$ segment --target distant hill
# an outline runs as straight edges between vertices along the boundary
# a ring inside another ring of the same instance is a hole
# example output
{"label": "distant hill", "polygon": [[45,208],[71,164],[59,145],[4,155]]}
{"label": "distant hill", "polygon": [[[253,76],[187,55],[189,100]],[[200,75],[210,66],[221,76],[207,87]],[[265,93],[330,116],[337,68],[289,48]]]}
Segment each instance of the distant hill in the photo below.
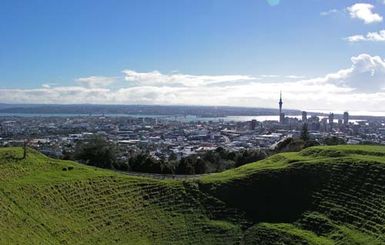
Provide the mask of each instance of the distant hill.
{"label": "distant hill", "polygon": [[123,175],[115,172],[86,166],[72,162],[51,159],[32,150],[25,160],[20,159],[23,150],[16,148],[0,148],[0,244],[385,244],[385,146],[335,146],[309,148],[299,153],[287,153],[275,155],[267,159],[235,169],[190,180],[161,180]]}

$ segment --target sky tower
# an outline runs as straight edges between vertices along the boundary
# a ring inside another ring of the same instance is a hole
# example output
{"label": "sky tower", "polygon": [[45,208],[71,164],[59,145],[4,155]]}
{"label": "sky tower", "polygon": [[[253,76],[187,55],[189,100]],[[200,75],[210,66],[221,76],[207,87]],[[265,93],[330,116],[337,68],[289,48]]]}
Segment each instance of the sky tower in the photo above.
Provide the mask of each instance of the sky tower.
{"label": "sky tower", "polygon": [[279,122],[282,123],[284,122],[285,115],[284,114],[282,111],[283,102],[282,99],[282,91],[280,91],[279,107]]}
{"label": "sky tower", "polygon": [[282,93],[280,90],[280,94],[279,107],[279,112],[280,116],[282,112],[282,104],[283,106],[282,97]]}

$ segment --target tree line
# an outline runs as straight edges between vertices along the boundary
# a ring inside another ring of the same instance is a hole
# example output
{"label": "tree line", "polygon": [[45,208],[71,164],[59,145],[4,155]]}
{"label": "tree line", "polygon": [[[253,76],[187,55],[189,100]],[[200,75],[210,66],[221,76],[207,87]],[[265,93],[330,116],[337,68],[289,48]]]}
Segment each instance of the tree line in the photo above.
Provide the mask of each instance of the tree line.
{"label": "tree line", "polygon": [[118,159],[118,150],[115,144],[108,141],[101,136],[94,135],[87,140],[77,143],[74,153],[65,153],[65,159],[76,160],[85,164],[103,168],[112,169],[123,171],[128,171],[163,174],[179,174],[183,175],[204,174],[208,173],[219,172],[263,159],[271,155],[282,152],[293,151],[299,151],[310,146],[346,144],[344,140],[334,136],[325,138],[321,141],[312,140],[308,134],[307,124],[304,124],[299,138],[287,138],[277,143],[275,149],[246,149],[238,151],[229,151],[219,146],[216,150],[188,156],[177,159],[176,155],[172,153],[167,160],[153,157],[147,152],[143,151],[129,155],[126,160],[122,160]]}
{"label": "tree line", "polygon": [[242,150],[237,152],[229,151],[223,148],[219,147],[215,150],[199,154],[195,154],[177,159],[176,154],[171,154],[168,160],[162,159],[156,159],[147,152],[141,152],[133,154],[123,161],[118,159],[118,151],[116,145],[99,136],[94,136],[85,141],[80,142],[76,145],[74,153],[67,153],[65,158],[79,161],[85,164],[103,168],[112,169],[123,171],[128,171],[152,173],[163,174],[181,174],[186,175],[212,173],[222,171],[266,158],[270,153],[266,150],[255,149],[251,150]]}

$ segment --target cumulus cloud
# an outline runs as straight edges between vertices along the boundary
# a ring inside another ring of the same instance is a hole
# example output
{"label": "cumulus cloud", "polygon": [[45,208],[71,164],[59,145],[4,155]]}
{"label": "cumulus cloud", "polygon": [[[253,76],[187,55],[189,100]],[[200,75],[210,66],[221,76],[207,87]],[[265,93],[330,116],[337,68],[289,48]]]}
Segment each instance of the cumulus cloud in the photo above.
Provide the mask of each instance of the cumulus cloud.
{"label": "cumulus cloud", "polygon": [[79,78],[75,80],[82,85],[90,88],[94,88],[107,87],[117,80],[116,79],[115,77],[93,76],[90,76],[90,77]]}
{"label": "cumulus cloud", "polygon": [[385,30],[380,30],[382,31],[374,32],[370,32],[365,35],[355,35],[347,37],[346,40],[350,42],[359,42],[363,41],[380,42],[385,42]]}
{"label": "cumulus cloud", "polygon": [[[0,102],[15,103],[59,103],[63,104],[72,103],[125,104],[143,104],[206,105],[248,106],[259,107],[276,107],[280,89],[284,91],[285,107],[310,110],[368,110],[374,108],[385,111],[385,60],[378,56],[372,56],[368,54],[361,54],[351,58],[351,66],[317,78],[307,79],[294,75],[281,75],[277,78],[243,75],[195,75],[179,73],[162,73],[158,71],[146,72],[139,72],[132,70],[123,70],[124,83],[120,83],[118,88],[115,83],[104,86],[112,80],[103,83],[81,82],[78,78],[74,86],[49,86],[33,89],[0,89]],[[83,79],[81,81],[104,81],[104,79]]]}
{"label": "cumulus cloud", "polygon": [[352,66],[349,68],[340,70],[334,73],[332,73],[320,78],[311,79],[306,81],[307,83],[320,84],[334,84],[359,92],[371,93],[380,91],[385,88],[385,60],[378,56],[372,56],[368,54],[361,54],[351,58]]}
{"label": "cumulus cloud", "polygon": [[367,3],[357,3],[347,8],[347,10],[352,18],[354,19],[358,19],[363,20],[366,24],[382,22],[383,21],[383,17],[379,14],[373,12],[374,6],[374,5]]}

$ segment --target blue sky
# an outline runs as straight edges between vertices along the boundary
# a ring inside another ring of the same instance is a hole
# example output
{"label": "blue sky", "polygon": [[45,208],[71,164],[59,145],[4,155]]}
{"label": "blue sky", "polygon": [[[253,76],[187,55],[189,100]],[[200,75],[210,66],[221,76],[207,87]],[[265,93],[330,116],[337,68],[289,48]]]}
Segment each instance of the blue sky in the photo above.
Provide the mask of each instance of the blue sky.
{"label": "blue sky", "polygon": [[[0,8],[0,102],[61,103],[72,103],[72,99],[54,99],[69,93],[80,96],[77,102],[99,103],[214,104],[257,106],[275,106],[265,92],[255,92],[255,98],[249,94],[242,95],[242,89],[235,97],[229,94],[237,83],[246,91],[253,89],[262,90],[270,83],[271,95],[278,93],[274,89],[285,91],[285,86],[298,86],[299,92],[304,87],[302,83],[321,79],[354,66],[353,58],[367,53],[366,61],[372,64],[372,57],[380,58],[373,69],[378,70],[375,77],[375,86],[357,85],[356,76],[365,81],[374,77],[365,78],[366,70],[351,78],[339,78],[334,82],[326,81],[327,86],[336,86],[334,92],[347,96],[358,95],[379,100],[382,86],[378,86],[381,76],[385,46],[381,33],[384,28],[385,0],[359,1],[329,0],[271,0],[272,5],[266,0],[102,0],[95,1],[81,0],[54,1],[50,0],[1,0]],[[219,81],[228,85],[228,90],[216,96],[225,98],[219,101],[215,98],[203,101],[191,94],[191,99],[178,98],[189,94],[184,90],[172,91],[176,84],[186,87],[185,76],[194,76],[187,88],[193,86],[197,94],[206,89],[207,77],[211,81]],[[104,93],[110,93],[110,98],[90,100],[90,93],[97,93],[96,89],[103,89]],[[132,95],[126,89],[136,89],[134,99],[116,99],[119,94]],[[340,109],[363,110],[367,108],[341,103]],[[145,74],[157,81],[155,85],[142,79]],[[329,104],[320,108],[315,101],[311,109],[329,109]],[[304,101],[293,101],[290,107],[300,107]],[[124,71],[132,71],[143,75],[130,77]],[[145,93],[142,100],[136,95],[139,90]],[[18,91],[20,98],[8,94],[12,92]],[[326,97],[322,99],[331,104],[336,102]],[[287,97],[296,97],[289,89]],[[159,92],[163,96],[151,99]],[[40,98],[46,93],[49,99]]]}

